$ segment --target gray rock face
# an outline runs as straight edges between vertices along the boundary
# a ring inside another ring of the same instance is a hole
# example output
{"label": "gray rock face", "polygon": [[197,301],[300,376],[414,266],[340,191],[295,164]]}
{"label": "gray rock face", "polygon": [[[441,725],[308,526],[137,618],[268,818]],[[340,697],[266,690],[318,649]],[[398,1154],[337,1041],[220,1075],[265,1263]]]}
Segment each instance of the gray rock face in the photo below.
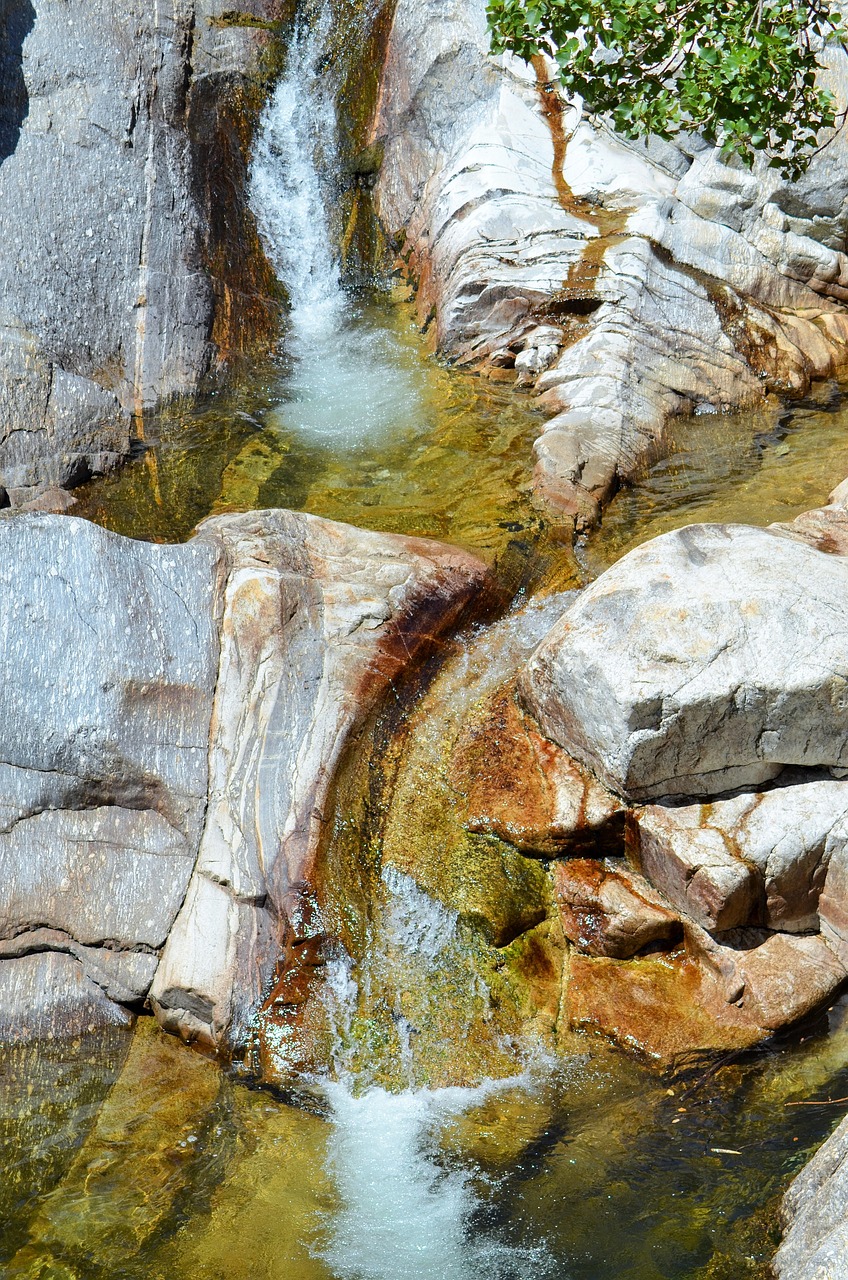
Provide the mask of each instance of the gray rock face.
{"label": "gray rock face", "polygon": [[773,1271],[778,1280],[835,1280],[848,1272],[848,1118],[846,1118],[793,1182],[783,1201],[783,1216],[787,1226],[785,1238],[773,1261]]}
{"label": "gray rock face", "polygon": [[[215,141],[229,94],[255,74],[268,35],[261,30],[214,25],[216,5],[205,0],[162,0],[154,5],[93,0],[71,11],[61,0],[3,0],[0,11],[0,222],[5,230],[0,252],[0,494],[17,506],[50,484],[72,484],[110,467],[129,450],[131,418],[171,394],[192,389],[218,356],[224,333],[215,334],[216,298],[228,283],[211,270],[221,223],[229,221],[231,234],[250,244],[250,230],[238,190],[243,159]],[[276,0],[255,0],[259,17],[276,16]],[[250,280],[242,279],[242,302],[249,311]],[[241,259],[244,248],[235,246],[231,257]]]}
{"label": "gray rock face", "polygon": [[[516,368],[522,384],[534,383],[550,418],[537,444],[536,489],[551,508],[584,525],[597,519],[600,505],[656,444],[670,413],[753,403],[767,390],[799,391],[844,360],[848,331],[848,258],[844,251],[848,201],[845,128],[816,157],[802,181],[791,185],[760,163],[752,171],[727,166],[698,138],[633,145],[587,123],[549,89],[554,66],[489,58],[483,0],[399,0],[394,13],[375,133],[386,145],[376,192],[379,211],[390,232],[404,231],[403,257],[419,286],[421,315],[434,311],[439,343],[455,358]],[[848,61],[841,51],[832,55],[829,86],[845,101]],[[543,345],[534,337],[540,322],[557,327],[558,337]]]}
{"label": "gray rock face", "polygon": [[[0,859],[4,891],[0,919],[0,1017],[38,1029],[44,1021],[70,1028],[104,1016],[108,997],[133,1001],[147,994],[161,948],[185,896],[206,809],[208,735],[218,651],[215,605],[219,551],[202,540],[180,547],[159,547],[120,538],[76,518],[22,515],[0,521]],[[64,995],[43,1011],[39,985],[47,974]]]}
{"label": "gray rock face", "polygon": [[392,681],[485,585],[486,567],[469,555],[425,541],[372,534],[304,515],[278,511],[212,519],[188,545],[156,546],[118,537],[76,518],[23,513],[0,520],[0,870],[5,888],[0,915],[0,1022],[66,1034],[127,1016],[113,1004],[151,996],[162,1023],[189,1039],[232,1048],[271,981],[284,938],[320,935],[320,855],[336,769],[352,732]]}
{"label": "gray rock face", "polygon": [[211,730],[208,816],[188,894],[169,938],[151,993],[160,1020],[169,1029],[216,1046],[236,1042],[272,978],[284,931],[297,943],[321,935],[319,857],[336,769],[352,733],[395,676],[449,623],[485,583],[485,566],[467,554],[418,539],[378,535],[304,515],[276,511],[214,518],[201,525],[203,539],[220,539],[230,567],[224,597],[221,656]]}
{"label": "gray rock face", "polygon": [[676,795],[713,795],[737,787],[757,787],[789,765],[844,769],[848,763],[848,636],[844,608],[848,583],[848,561],[772,533],[740,526],[691,526],[655,539],[628,554],[581,594],[533,655],[522,677],[523,695],[547,734],[617,792],[637,801]]}

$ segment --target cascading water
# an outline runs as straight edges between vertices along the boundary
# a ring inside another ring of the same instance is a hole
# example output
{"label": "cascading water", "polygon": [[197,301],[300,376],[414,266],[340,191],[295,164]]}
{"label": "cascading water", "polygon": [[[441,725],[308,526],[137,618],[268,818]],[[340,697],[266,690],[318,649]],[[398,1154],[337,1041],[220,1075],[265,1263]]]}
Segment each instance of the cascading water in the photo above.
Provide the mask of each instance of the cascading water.
{"label": "cascading water", "polygon": [[295,21],[286,70],[264,113],[251,167],[250,200],[269,257],[288,295],[289,311],[284,353],[291,370],[280,387],[281,401],[270,422],[281,434],[292,433],[315,444],[332,446],[336,450],[353,449],[412,426],[421,412],[425,380],[401,342],[387,329],[369,320],[364,307],[356,305],[343,288],[338,241],[339,233],[330,212],[339,179],[340,162],[332,81],[323,62],[334,15],[328,2],[300,12]]}

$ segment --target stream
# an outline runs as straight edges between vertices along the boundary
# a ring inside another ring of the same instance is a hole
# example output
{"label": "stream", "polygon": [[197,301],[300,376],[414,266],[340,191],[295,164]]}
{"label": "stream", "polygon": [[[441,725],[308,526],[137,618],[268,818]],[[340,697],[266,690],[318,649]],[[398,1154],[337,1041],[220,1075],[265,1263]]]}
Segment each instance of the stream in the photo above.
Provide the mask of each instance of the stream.
{"label": "stream", "polygon": [[[22,1044],[0,1049],[0,1117],[7,1160],[0,1196],[2,1274],[54,1280],[218,1280],[509,1280],[529,1274],[568,1280],[764,1280],[779,1237],[777,1198],[843,1114],[827,1100],[848,1094],[848,996],[803,1029],[742,1057],[691,1061],[667,1075],[587,1033],[531,1033],[521,996],[500,972],[504,950],[531,974],[528,937],[544,956],[545,867],[503,843],[470,835],[453,809],[444,756],[478,706],[532,649],[572,592],[643,539],[696,520],[768,524],[820,504],[848,471],[848,404],[835,384],[819,388],[809,400],[738,415],[709,415],[675,422],[664,454],[610,504],[601,528],[570,550],[558,542],[530,501],[531,446],[542,420],[527,394],[437,362],[415,320],[408,289],[391,280],[352,290],[345,283],[333,213],[337,124],[333,95],[319,57],[331,10],[296,20],[285,71],[264,116],[251,178],[256,218],[290,305],[280,351],[224,389],[162,409],[146,426],[146,447],[129,465],[78,490],[76,513],[135,538],[182,541],[210,512],[292,507],[378,530],[435,537],[476,551],[493,566],[511,609],[452,637],[402,703],[377,714],[340,787],[327,904],[346,943],[330,964],[317,1008],[325,1049],[322,1071],[263,1090],[161,1034],[147,1016],[132,1033],[115,1031],[67,1046]],[[361,814],[362,779],[376,759],[380,763],[379,820]],[[284,1059],[286,1030],[270,1022],[264,1030],[265,1053]]]}

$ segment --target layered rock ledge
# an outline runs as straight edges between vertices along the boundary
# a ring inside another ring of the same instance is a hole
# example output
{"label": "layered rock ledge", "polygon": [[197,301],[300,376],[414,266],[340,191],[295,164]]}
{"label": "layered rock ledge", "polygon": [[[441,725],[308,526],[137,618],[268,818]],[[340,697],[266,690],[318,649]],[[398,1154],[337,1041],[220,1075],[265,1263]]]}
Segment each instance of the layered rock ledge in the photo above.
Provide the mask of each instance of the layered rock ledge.
{"label": "layered rock ledge", "polygon": [[[752,170],[721,164],[715,151],[693,136],[673,144],[632,145],[582,119],[561,100],[550,82],[553,68],[537,58],[532,69],[514,59],[490,58],[483,0],[434,6],[415,0],[398,0],[392,25],[374,134],[385,155],[375,190],[378,211],[417,290],[421,319],[434,324],[439,348],[452,359],[483,366],[534,390],[549,418],[537,443],[536,490],[548,510],[582,526],[596,521],[601,505],[658,445],[669,414],[754,404],[769,392],[796,394],[845,363],[848,339],[848,261],[844,249],[848,187],[844,127],[817,154],[803,180],[790,184],[760,164]],[[848,62],[841,51],[832,55],[829,86],[844,101]]]}

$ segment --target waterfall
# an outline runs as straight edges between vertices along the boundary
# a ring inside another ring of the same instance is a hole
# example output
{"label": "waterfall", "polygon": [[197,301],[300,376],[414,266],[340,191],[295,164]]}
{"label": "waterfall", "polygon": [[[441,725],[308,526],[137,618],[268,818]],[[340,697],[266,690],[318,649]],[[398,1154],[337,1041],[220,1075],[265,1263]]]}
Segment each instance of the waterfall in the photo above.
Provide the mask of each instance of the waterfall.
{"label": "waterfall", "polygon": [[280,405],[271,418],[271,428],[338,449],[358,449],[385,435],[420,427],[426,380],[417,354],[364,306],[355,303],[344,291],[331,209],[337,190],[340,164],[332,69],[324,64],[333,18],[332,8],[326,1],[296,16],[285,71],[262,116],[251,165],[249,197],[266,252],[288,296],[289,310],[284,350],[291,371],[280,387]]}
{"label": "waterfall", "polygon": [[294,357],[305,357],[311,344],[327,344],[335,337],[347,311],[338,260],[332,249],[328,202],[329,175],[338,170],[337,120],[330,83],[320,70],[322,56],[330,30],[332,12],[329,5],[322,5],[311,23],[302,11],[296,18],[288,52],[287,67],[263,115],[252,162],[250,178],[250,201],[271,263],[288,292],[290,307],[290,343]]}

